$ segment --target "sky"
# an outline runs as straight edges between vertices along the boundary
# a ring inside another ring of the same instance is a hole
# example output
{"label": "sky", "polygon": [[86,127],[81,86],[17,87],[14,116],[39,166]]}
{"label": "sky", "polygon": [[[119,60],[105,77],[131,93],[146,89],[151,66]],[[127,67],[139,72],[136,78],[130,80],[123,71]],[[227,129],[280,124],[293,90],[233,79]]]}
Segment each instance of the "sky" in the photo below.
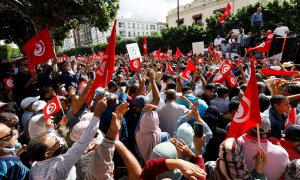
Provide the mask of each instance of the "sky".
{"label": "sky", "polygon": [[[166,18],[168,11],[177,7],[177,0],[120,0],[120,8],[118,12],[117,17],[132,18],[142,19],[147,20],[156,20],[160,22],[166,22]],[[193,0],[179,0],[179,4],[182,5],[193,2]]]}

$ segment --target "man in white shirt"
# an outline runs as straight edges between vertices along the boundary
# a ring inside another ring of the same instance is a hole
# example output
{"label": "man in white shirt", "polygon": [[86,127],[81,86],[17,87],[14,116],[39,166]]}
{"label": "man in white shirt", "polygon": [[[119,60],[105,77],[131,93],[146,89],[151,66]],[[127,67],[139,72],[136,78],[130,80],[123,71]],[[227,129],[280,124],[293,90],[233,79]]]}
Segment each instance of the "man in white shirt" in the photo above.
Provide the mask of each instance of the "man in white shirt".
{"label": "man in white shirt", "polygon": [[180,117],[188,113],[190,111],[184,105],[180,105],[176,103],[176,91],[172,89],[170,89],[166,91],[166,104],[159,109],[158,108],[158,113],[160,120],[160,122],[159,127],[160,127],[162,131],[167,132],[171,135],[169,136],[173,136],[175,128],[176,128],[177,122],[179,118]]}
{"label": "man in white shirt", "polygon": [[276,29],[275,29],[273,33],[277,35],[277,36],[281,36],[284,37],[289,30],[290,29],[286,26],[283,26],[285,25],[281,22],[279,23],[278,24],[278,25]]}
{"label": "man in white shirt", "polygon": [[225,39],[223,37],[222,39],[218,33],[216,40],[215,38],[214,43],[214,44],[217,48],[217,50],[220,50],[221,45],[223,40]]}

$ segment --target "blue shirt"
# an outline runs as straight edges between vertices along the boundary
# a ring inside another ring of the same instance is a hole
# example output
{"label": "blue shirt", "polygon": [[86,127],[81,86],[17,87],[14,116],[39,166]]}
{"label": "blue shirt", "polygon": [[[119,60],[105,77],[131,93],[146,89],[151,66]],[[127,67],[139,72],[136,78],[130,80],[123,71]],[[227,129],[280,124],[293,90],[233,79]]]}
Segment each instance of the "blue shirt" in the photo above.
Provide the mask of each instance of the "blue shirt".
{"label": "blue shirt", "polygon": [[262,13],[254,13],[252,16],[251,20],[251,24],[254,25],[254,23],[261,22],[262,24],[263,20],[262,17]]}
{"label": "blue shirt", "polygon": [[[186,95],[188,96],[184,96],[190,101],[191,101],[192,104],[197,101],[199,101],[198,110],[199,113],[202,118],[204,115],[204,113],[208,107],[207,103],[203,100],[199,99],[198,97],[192,96]],[[188,103],[184,102],[186,101],[180,100],[176,102],[178,103],[177,104],[183,105],[187,108],[189,109]]]}
{"label": "blue shirt", "polygon": [[15,180],[19,180],[28,179],[29,174],[29,170],[21,161],[19,157],[13,156],[6,156],[4,157],[0,157],[0,179]]}

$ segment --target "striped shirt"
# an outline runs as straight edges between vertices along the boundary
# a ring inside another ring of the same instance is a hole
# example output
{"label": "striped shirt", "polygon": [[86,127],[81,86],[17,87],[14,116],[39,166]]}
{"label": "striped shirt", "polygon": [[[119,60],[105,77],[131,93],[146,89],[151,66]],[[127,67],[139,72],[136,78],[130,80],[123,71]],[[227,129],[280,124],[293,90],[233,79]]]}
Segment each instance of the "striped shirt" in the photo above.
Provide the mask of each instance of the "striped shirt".
{"label": "striped shirt", "polygon": [[28,179],[29,171],[29,169],[20,161],[19,157],[13,156],[2,156],[4,157],[0,157],[0,179],[3,180],[19,180]]}

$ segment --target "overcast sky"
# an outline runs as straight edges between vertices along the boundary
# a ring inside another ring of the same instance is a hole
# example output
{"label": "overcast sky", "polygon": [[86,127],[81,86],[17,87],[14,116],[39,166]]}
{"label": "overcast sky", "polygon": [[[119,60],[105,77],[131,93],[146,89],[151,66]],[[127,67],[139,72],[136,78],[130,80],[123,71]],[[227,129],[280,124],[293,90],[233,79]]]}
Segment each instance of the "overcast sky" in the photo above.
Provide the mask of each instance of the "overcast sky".
{"label": "overcast sky", "polygon": [[[118,12],[118,17],[131,18],[136,18],[148,20],[156,20],[160,22],[165,22],[166,20],[167,13],[168,11],[177,7],[177,0],[120,0],[120,8]],[[188,3],[190,3],[194,0],[179,0],[180,5],[184,5]]]}

